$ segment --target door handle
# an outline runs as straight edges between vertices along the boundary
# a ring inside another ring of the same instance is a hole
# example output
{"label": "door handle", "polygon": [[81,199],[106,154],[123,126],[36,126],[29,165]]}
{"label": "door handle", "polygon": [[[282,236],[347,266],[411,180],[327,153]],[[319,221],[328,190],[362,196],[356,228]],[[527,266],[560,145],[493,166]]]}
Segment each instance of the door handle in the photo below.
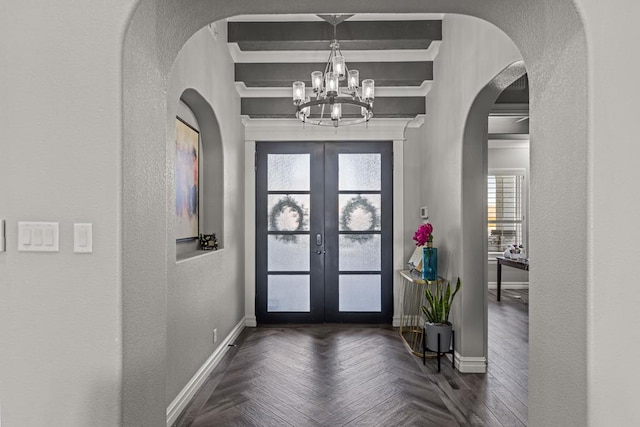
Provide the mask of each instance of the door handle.
{"label": "door handle", "polygon": [[316,250],[315,252],[317,255],[326,254],[326,251],[322,250]]}
{"label": "door handle", "polygon": [[316,245],[318,246],[322,246],[322,235],[321,233],[317,233],[316,236]]}

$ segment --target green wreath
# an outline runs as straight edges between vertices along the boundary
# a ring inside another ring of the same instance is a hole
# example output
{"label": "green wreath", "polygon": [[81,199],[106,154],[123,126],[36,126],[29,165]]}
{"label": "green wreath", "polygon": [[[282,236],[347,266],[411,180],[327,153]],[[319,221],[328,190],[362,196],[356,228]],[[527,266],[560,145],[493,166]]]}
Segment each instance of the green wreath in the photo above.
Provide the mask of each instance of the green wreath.
{"label": "green wreath", "polygon": [[[358,209],[362,209],[371,215],[371,221],[367,230],[357,230],[360,231],[375,231],[380,224],[380,218],[378,214],[378,209],[374,206],[366,199],[359,195],[352,198],[343,208],[340,222],[343,230],[348,231],[353,231],[350,226],[350,225],[354,211]],[[350,240],[362,243],[366,242],[372,238],[372,234],[346,234],[345,237]]]}
{"label": "green wreath", "polygon": [[[278,227],[278,218],[284,211],[287,208],[293,211],[297,214],[297,227],[292,231],[303,231],[306,224],[304,207],[298,204],[294,199],[289,196],[286,196],[278,201],[273,207],[270,212],[269,216],[270,230],[281,231]],[[294,234],[278,234],[280,235],[275,235],[276,239],[288,242],[296,242],[298,237]]]}

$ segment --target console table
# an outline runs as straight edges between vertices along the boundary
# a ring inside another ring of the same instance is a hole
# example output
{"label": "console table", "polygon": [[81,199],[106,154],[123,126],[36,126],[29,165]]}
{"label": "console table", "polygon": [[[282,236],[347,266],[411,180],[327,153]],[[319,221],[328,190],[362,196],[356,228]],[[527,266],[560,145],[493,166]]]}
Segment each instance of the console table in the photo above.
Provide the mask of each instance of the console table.
{"label": "console table", "polygon": [[504,265],[515,268],[523,270],[529,271],[529,263],[528,259],[512,259],[506,258],[502,256],[496,256],[497,264],[497,301],[500,301],[501,293],[501,285],[502,265]]}
{"label": "console table", "polygon": [[[427,285],[426,281],[419,276],[413,276],[409,270],[398,271],[404,281],[400,303],[400,323],[399,332],[402,339],[406,346],[412,354],[422,357],[424,352],[423,345],[423,332],[424,316],[421,310],[422,305],[426,305],[425,289]],[[438,278],[439,281],[443,279]]]}

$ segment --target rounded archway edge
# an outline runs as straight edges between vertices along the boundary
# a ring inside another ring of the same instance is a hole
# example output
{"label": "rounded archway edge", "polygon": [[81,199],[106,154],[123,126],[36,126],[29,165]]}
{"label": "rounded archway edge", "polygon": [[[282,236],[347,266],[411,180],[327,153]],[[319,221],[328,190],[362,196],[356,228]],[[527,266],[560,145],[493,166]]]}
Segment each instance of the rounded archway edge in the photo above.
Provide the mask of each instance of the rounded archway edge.
{"label": "rounded archway edge", "polygon": [[[197,30],[211,22],[239,14],[302,13],[345,13],[358,12],[381,13],[452,13],[474,16],[492,23],[509,35],[520,50],[527,65],[533,91],[531,110],[532,124],[532,142],[543,146],[545,141],[562,138],[566,146],[532,151],[532,160],[568,155],[584,167],[573,168],[566,184],[576,191],[563,205],[575,204],[563,213],[574,220],[567,229],[549,228],[544,234],[586,236],[586,213],[587,161],[587,53],[584,26],[574,0],[512,1],[507,9],[501,0],[471,2],[460,0],[381,2],[348,2],[329,0],[320,5],[309,0],[263,2],[259,1],[187,0],[141,0],[132,15],[123,43],[122,231],[123,366],[122,407],[124,425],[156,425],[165,422],[166,316],[166,289],[167,273],[165,210],[153,210],[167,185],[165,174],[166,162],[165,154],[167,101],[166,97],[167,77],[182,46]],[[540,424],[556,414],[553,401],[554,392],[538,397],[534,377],[530,392],[530,422]],[[543,272],[532,272],[532,280],[558,282],[573,274],[572,282],[586,284],[586,261],[575,263],[566,276],[551,278]],[[578,298],[567,312],[573,315],[568,328],[576,324],[581,337],[586,324],[586,302]],[[540,223],[531,225],[543,229],[553,221],[548,212],[539,212]],[[558,110],[544,110],[555,103],[570,105],[557,117]],[[585,237],[574,241],[574,247],[587,248]],[[572,123],[572,130],[562,129],[561,122]],[[536,406],[545,408],[546,416],[539,415]],[[545,324],[545,313],[540,313],[541,326]],[[532,359],[546,357],[541,353],[532,355]],[[551,174],[547,179],[564,178]],[[542,168],[531,175],[548,171]],[[552,294],[543,298],[558,297]]]}

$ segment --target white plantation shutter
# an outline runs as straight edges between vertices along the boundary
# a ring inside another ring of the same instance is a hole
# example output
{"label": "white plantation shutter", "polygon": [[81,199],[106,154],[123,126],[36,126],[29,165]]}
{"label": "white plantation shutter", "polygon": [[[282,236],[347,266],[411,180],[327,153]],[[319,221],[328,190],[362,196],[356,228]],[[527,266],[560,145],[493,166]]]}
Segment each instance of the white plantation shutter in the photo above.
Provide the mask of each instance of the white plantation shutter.
{"label": "white plantation shutter", "polygon": [[524,222],[523,205],[524,175],[488,175],[488,252],[502,252],[508,247],[514,244],[523,244],[523,226]]}

